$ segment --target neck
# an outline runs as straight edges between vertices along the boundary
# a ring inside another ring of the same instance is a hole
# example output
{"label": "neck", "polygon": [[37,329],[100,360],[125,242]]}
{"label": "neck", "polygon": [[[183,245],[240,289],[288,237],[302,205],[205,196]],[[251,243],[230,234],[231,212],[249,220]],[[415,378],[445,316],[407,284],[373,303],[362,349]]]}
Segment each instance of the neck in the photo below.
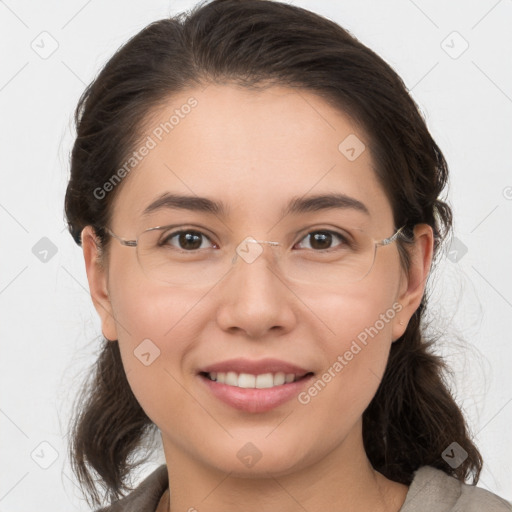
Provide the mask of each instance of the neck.
{"label": "neck", "polygon": [[359,512],[371,510],[375,512],[398,512],[405,499],[408,488],[402,484],[389,480],[372,468],[363,447],[361,428],[348,435],[343,443],[318,462],[283,475],[273,475],[269,472],[250,478],[222,472],[203,465],[164,440],[164,448],[169,476],[170,490],[170,500],[161,509],[167,511],[239,512],[241,504],[246,512],[294,512],[301,510],[316,512],[328,510]]}

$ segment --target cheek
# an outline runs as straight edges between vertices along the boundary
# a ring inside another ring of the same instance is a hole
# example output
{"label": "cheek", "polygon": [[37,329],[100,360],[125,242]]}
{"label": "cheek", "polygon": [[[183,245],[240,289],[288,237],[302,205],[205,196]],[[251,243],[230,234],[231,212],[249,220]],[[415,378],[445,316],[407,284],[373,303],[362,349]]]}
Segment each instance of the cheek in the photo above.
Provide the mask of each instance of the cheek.
{"label": "cheek", "polygon": [[362,281],[341,286],[339,292],[321,293],[307,297],[308,308],[318,318],[325,328],[318,338],[325,344],[324,351],[331,354],[334,352],[341,353],[350,349],[352,340],[357,340],[363,345],[368,342],[366,346],[370,348],[369,340],[376,339],[385,342],[373,345],[387,345],[386,340],[391,338],[392,324],[401,306],[397,301],[398,293],[398,281],[399,273],[387,267],[388,272],[371,274]]}
{"label": "cheek", "polygon": [[386,367],[392,338],[392,325],[401,307],[396,301],[395,286],[385,286],[377,279],[369,280],[358,288],[352,287],[344,292],[317,300],[312,306],[326,328],[324,335],[318,338],[324,341],[319,347],[326,355],[326,364],[322,371],[299,398],[299,402],[311,408],[311,416],[321,423],[329,422],[335,424],[340,431],[352,424],[361,416],[375,394]]}
{"label": "cheek", "polygon": [[125,351],[134,350],[143,340],[148,339],[155,343],[162,351],[165,347],[165,340],[171,338],[183,339],[183,336],[175,336],[188,325],[188,318],[199,302],[204,291],[176,289],[147,279],[140,268],[133,254],[116,254],[116,265],[111,266],[109,285],[109,293],[116,322],[120,344]]}
{"label": "cheek", "polygon": [[[148,282],[127,284],[125,279],[125,283],[117,287],[111,294],[114,313],[118,327],[118,339],[123,364],[131,389],[148,416],[157,424],[171,421],[160,416],[166,415],[165,408],[170,411],[185,407],[190,400],[179,384],[183,380],[182,367],[199,337],[197,332],[200,328],[197,316],[201,308],[199,292],[175,292],[171,289],[159,286],[151,286]],[[167,408],[163,407],[162,399],[167,403]]]}

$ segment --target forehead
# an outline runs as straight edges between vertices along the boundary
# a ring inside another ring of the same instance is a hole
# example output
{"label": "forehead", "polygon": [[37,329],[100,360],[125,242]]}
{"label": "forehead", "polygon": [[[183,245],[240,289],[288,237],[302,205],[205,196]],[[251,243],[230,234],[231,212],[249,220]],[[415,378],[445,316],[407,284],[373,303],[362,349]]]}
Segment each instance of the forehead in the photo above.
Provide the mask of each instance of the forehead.
{"label": "forehead", "polygon": [[213,198],[228,206],[230,215],[250,221],[271,222],[291,198],[330,192],[342,193],[364,203],[368,208],[372,222],[383,225],[392,219],[391,207],[376,177],[365,134],[346,115],[330,106],[320,97],[310,92],[275,86],[257,92],[233,85],[209,85],[204,89],[190,89],[176,94],[147,117],[140,147],[136,147],[137,161],[124,180],[114,203],[113,219],[116,224],[132,225],[140,220],[146,207],[165,192]]}

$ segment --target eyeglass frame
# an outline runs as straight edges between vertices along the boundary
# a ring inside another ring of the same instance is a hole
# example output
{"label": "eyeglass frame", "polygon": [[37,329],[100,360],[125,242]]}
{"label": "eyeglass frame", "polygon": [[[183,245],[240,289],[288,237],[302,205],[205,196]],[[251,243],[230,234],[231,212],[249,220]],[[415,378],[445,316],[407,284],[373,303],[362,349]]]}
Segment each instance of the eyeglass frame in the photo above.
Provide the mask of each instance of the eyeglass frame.
{"label": "eyeglass frame", "polygon": [[[126,239],[117,235],[108,227],[104,226],[104,231],[117,240],[118,240],[121,245],[129,247],[138,247],[139,239],[144,233],[151,231],[161,230],[171,227],[169,226],[157,226],[146,229],[139,234],[136,239],[132,240]],[[394,232],[394,234],[389,237],[379,241],[373,240],[376,255],[377,247],[389,245],[397,240],[400,235],[404,236],[403,230],[408,226],[404,224]],[[284,245],[279,242],[272,241],[258,240],[247,238],[243,242],[259,243],[260,244],[264,243],[275,246]],[[375,255],[372,265],[365,275],[361,277],[360,281],[371,272],[375,259]],[[238,255],[236,252],[231,262],[234,263]]]}

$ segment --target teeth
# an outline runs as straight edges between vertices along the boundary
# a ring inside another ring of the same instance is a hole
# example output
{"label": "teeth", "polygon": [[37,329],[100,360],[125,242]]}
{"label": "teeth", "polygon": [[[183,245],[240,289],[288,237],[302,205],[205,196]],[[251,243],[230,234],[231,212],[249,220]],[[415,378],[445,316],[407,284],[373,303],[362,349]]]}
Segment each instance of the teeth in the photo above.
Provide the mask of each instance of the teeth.
{"label": "teeth", "polygon": [[[286,375],[280,371],[273,376],[273,385],[275,385],[275,386],[284,384],[286,381]],[[294,380],[295,376],[294,374],[288,374],[292,376],[292,381]]]}
{"label": "teeth", "polygon": [[264,388],[268,388],[273,387],[273,376],[270,372],[266,374],[261,374],[256,376],[256,380],[255,387],[259,389]]}
{"label": "teeth", "polygon": [[241,388],[256,388],[258,389],[269,388],[293,382],[298,379],[294,373],[286,374],[282,372],[261,374],[257,375],[243,373],[237,374],[236,372],[230,371],[228,372],[212,372],[208,374],[209,378],[214,381]]}
{"label": "teeth", "polygon": [[240,374],[238,377],[238,381],[236,385],[239,387],[246,388],[255,388],[256,386],[256,377],[255,375],[247,374]]}
{"label": "teeth", "polygon": [[233,386],[237,386],[238,384],[238,375],[234,372],[227,372],[226,375],[225,380],[225,384]]}

